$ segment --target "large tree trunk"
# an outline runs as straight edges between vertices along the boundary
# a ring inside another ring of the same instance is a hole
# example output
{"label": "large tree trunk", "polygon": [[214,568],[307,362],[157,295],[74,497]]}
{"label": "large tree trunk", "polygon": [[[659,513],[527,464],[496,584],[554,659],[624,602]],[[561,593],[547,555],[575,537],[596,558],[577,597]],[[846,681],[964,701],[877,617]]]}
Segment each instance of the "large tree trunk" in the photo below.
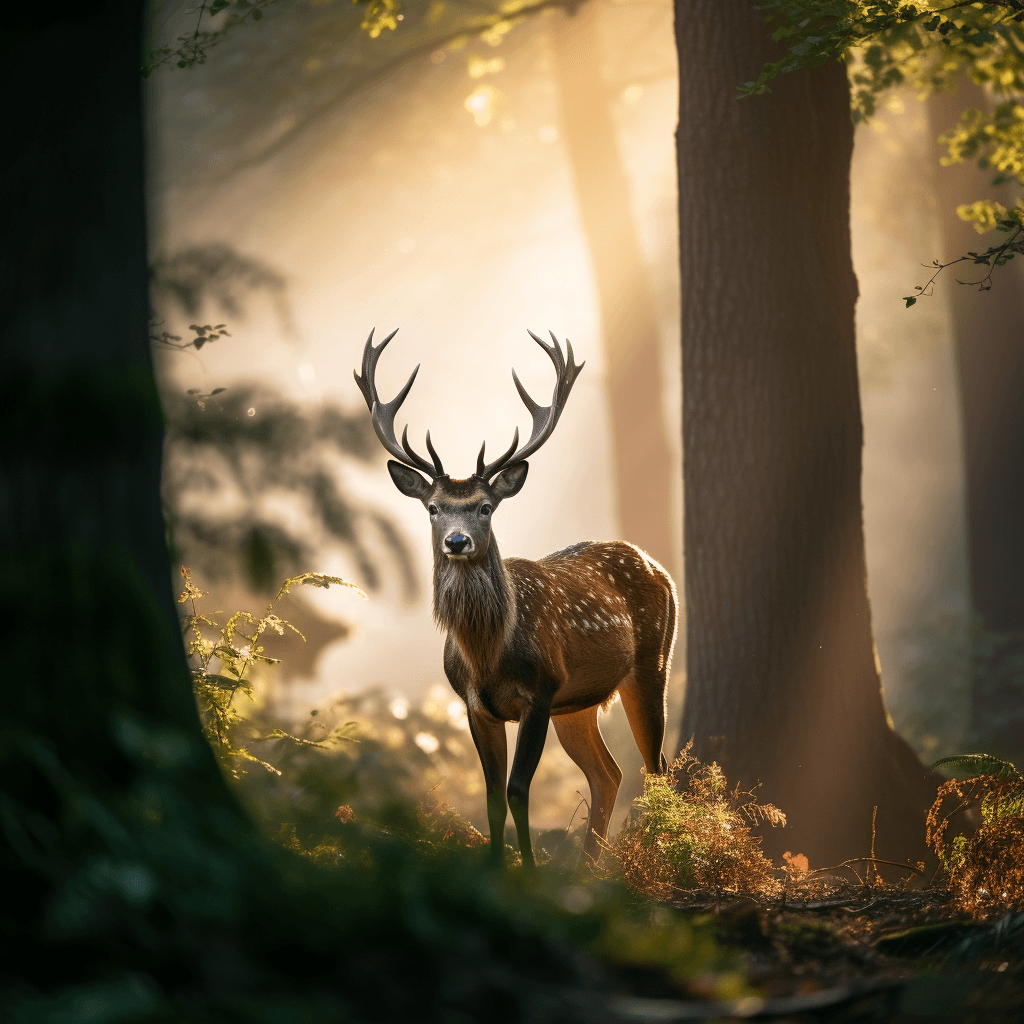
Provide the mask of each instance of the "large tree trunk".
{"label": "large tree trunk", "polygon": [[[969,744],[1024,765],[1024,515],[1024,269],[1017,260],[994,270],[992,290],[981,291],[959,281],[981,281],[987,270],[965,262],[943,272],[937,287],[948,294],[960,382],[964,446],[968,548],[971,600],[975,617],[972,632],[971,722]],[[1012,206],[1011,189],[991,186],[993,172],[971,163],[936,168],[936,192],[943,245],[942,262],[996,244],[997,236],[982,237],[956,214],[956,206],[991,195]],[[958,92],[934,94],[928,101],[930,127],[935,138],[954,127],[965,108],[991,110],[992,103],[986,92],[962,75]]]}
{"label": "large tree trunk", "polygon": [[[3,977],[20,977],[26,991],[61,981],[55,965],[66,961],[85,974],[122,942],[150,943],[148,929],[169,908],[158,858],[146,864],[146,844],[176,846],[179,858],[202,857],[225,827],[242,843],[254,840],[254,830],[228,790],[201,731],[177,624],[159,495],[163,420],[150,361],[148,337],[145,184],[140,68],[143,5],[99,0],[69,8],[19,7],[6,19],[5,94],[19,97],[8,112],[9,155],[0,165],[5,263],[0,282],[5,389],[0,467],[0,614],[5,624],[5,691],[2,741],[0,867],[7,886],[0,928],[10,938]],[[185,924],[172,913],[163,919],[163,948],[170,961],[198,939],[202,914]],[[216,899],[217,883],[208,878],[194,885],[197,900]],[[135,895],[138,916],[129,924],[124,911]]]}
{"label": "large tree trunk", "polygon": [[782,77],[769,95],[736,101],[737,84],[755,78],[762,62],[780,57],[762,17],[748,0],[676,0],[676,26],[680,73],[679,168],[683,357],[684,510],[687,677],[682,740],[694,736],[696,756],[721,763],[730,780],[747,788],[761,782],[760,797],[779,805],[790,817],[786,830],[766,833],[766,851],[799,850],[819,865],[869,852],[873,806],[878,806],[876,853],[894,859],[923,857],[924,814],[934,790],[917,758],[887,723],[872,642],[861,511],[862,434],[853,313],[858,291],[850,254],[849,175],[853,138],[846,71],[837,63]]}
{"label": "large tree trunk", "polygon": [[581,6],[572,17],[559,15],[554,20],[553,38],[562,110],[562,120],[581,222],[591,258],[607,355],[607,379],[615,461],[615,488],[622,537],[641,546],[678,579],[672,481],[676,472],[663,413],[660,345],[651,286],[641,252],[627,176],[618,148],[608,91],[600,74],[599,6],[592,1]]}
{"label": "large tree trunk", "polygon": [[[8,115],[9,156],[2,164],[6,261],[0,279],[5,375],[3,467],[0,537],[7,580],[2,596],[29,633],[14,633],[24,680],[8,692],[5,716],[55,743],[67,767],[123,784],[131,773],[124,759],[122,714],[149,716],[177,732],[212,789],[227,792],[200,729],[175,613],[159,494],[163,428],[148,342],[144,145],[140,97],[141,4],[102,2],[76,7],[64,20],[54,13],[16,15],[4,68],[11,92],[20,94]],[[102,54],[75,76],[70,71],[89,53]],[[48,605],[54,606],[50,622],[35,617]]]}

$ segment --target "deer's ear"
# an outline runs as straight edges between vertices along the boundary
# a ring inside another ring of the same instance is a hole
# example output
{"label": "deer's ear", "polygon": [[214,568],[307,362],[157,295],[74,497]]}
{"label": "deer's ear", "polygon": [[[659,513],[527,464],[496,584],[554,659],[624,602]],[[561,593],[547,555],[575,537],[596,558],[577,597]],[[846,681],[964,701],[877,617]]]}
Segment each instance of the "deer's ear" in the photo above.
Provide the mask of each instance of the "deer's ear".
{"label": "deer's ear", "polygon": [[404,495],[422,500],[430,493],[432,486],[420,473],[394,460],[389,460],[387,466],[390,474],[396,486]]}
{"label": "deer's ear", "polygon": [[515,463],[502,471],[495,479],[491,485],[496,497],[500,500],[512,497],[520,491],[526,480],[528,469],[528,463],[524,461]]}

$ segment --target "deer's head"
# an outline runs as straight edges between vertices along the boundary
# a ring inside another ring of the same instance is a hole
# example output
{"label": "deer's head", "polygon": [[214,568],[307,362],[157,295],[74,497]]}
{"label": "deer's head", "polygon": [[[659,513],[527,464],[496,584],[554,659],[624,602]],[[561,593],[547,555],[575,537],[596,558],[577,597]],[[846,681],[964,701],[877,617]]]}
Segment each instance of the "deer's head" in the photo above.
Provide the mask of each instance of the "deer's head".
{"label": "deer's head", "polygon": [[449,478],[426,432],[426,447],[432,461],[428,462],[411,448],[405,427],[400,445],[396,437],[393,419],[409,392],[419,369],[418,365],[403,388],[391,402],[380,403],[373,379],[378,358],[397,331],[374,347],[372,330],[364,348],[361,374],[353,374],[370,411],[373,427],[384,448],[395,457],[387,463],[392,479],[403,494],[419,499],[430,515],[435,556],[453,561],[479,562],[486,557],[490,544],[492,515],[501,501],[517,494],[525,482],[528,470],[527,457],[539,449],[552,433],[574,383],[584,364],[575,365],[571,344],[567,341],[567,363],[553,334],[551,347],[532,333],[528,332],[553,361],[557,376],[551,406],[541,407],[527,394],[513,368],[514,382],[534,421],[530,439],[520,448],[517,427],[509,450],[493,462],[484,464],[485,445],[481,446],[475,474],[466,479]]}

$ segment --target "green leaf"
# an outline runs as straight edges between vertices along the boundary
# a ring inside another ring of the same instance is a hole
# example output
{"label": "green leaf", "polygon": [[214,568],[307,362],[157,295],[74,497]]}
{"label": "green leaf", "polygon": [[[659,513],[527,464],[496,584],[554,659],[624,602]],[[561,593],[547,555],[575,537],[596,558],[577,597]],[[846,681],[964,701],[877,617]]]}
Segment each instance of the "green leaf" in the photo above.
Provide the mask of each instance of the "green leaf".
{"label": "green leaf", "polygon": [[943,758],[930,766],[931,770],[944,766],[952,768],[961,768],[969,770],[976,775],[987,774],[999,779],[1006,779],[1021,778],[1020,774],[1012,763],[988,754],[963,754]]}
{"label": "green leaf", "polygon": [[252,19],[255,21],[261,20],[263,15],[261,10],[257,8],[257,9],[253,10]]}
{"label": "green leaf", "polygon": [[907,296],[903,297],[906,304],[906,309],[912,306],[917,302],[917,298],[913,296]]}

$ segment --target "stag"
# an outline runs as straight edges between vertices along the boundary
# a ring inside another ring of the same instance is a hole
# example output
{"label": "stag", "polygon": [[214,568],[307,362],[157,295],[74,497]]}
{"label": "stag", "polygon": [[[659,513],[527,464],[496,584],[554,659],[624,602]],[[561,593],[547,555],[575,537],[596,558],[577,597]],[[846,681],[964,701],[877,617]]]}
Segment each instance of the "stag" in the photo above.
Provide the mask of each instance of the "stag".
{"label": "stag", "polygon": [[[426,432],[428,461],[411,448],[406,427],[400,444],[395,435],[394,418],[414,383],[419,365],[393,401],[380,402],[374,380],[378,358],[397,331],[374,347],[372,330],[363,351],[362,373],[354,376],[368,407],[376,435],[393,458],[387,462],[390,475],[401,493],[418,499],[429,513],[433,543],[433,606],[435,621],[445,630],[444,669],[451,686],[466,705],[469,724],[485,777],[491,857],[503,861],[505,819],[510,808],[524,865],[534,864],[528,820],[529,789],[545,743],[549,720],[566,752],[585,774],[591,793],[590,812],[584,852],[594,862],[600,855],[622,774],[601,735],[597,717],[619,696],[648,774],[666,770],[662,748],[666,723],[666,690],[677,626],[677,592],[669,574],[637,546],[624,542],[580,542],[536,561],[501,557],[490,525],[497,505],[521,491],[528,473],[527,461],[551,436],[580,370],[567,340],[567,362],[553,333],[551,346],[529,332],[555,365],[556,379],[551,406],[542,407],[531,398],[512,369],[515,385],[533,420],[531,438],[520,448],[518,427],[508,451],[488,464],[481,446],[475,473],[467,479],[449,478]],[[507,753],[505,722],[519,722],[518,738],[506,789]]]}

